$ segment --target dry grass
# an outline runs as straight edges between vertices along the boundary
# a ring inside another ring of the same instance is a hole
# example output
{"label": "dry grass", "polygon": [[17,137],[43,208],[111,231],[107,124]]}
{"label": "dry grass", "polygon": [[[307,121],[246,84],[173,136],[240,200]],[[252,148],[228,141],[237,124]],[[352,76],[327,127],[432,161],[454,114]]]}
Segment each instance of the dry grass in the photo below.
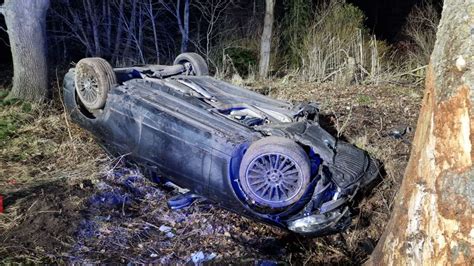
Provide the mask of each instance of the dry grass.
{"label": "dry grass", "polygon": [[343,1],[320,2],[317,6],[311,26],[302,39],[302,45],[299,49],[299,55],[301,64],[299,76],[308,81],[315,81],[320,83],[333,82],[340,84],[378,84],[386,81],[386,73],[389,68],[386,58],[390,47],[385,43],[368,34],[364,24],[365,17],[362,11],[356,7]]}
{"label": "dry grass", "polygon": [[[97,178],[100,167],[104,164],[106,158],[103,153],[86,133],[74,125],[68,127],[63,113],[54,106],[50,105],[34,105],[18,102],[5,104],[0,107],[0,194],[5,195],[26,191],[31,188],[63,180],[72,183],[78,182],[78,180]],[[26,211],[20,209],[26,199],[20,199],[13,205],[9,206],[8,211],[0,217],[0,232],[5,232],[22,222],[34,206],[34,202]]]}
{"label": "dry grass", "polygon": [[[63,178],[67,172],[67,178],[86,178],[94,175],[96,167],[91,167],[91,162],[99,162],[105,158],[102,152],[88,135],[76,126],[67,127],[64,115],[51,106],[45,105],[33,105],[30,111],[26,112],[21,109],[21,105],[16,104],[1,108],[0,113],[1,120],[7,120],[14,116],[14,129],[1,141],[2,147],[0,158],[2,165],[0,169],[0,181],[9,183],[8,189],[13,189],[17,186],[27,185],[28,182],[38,182],[42,180],[50,180],[52,174],[58,178]],[[71,176],[71,170],[85,170]]]}

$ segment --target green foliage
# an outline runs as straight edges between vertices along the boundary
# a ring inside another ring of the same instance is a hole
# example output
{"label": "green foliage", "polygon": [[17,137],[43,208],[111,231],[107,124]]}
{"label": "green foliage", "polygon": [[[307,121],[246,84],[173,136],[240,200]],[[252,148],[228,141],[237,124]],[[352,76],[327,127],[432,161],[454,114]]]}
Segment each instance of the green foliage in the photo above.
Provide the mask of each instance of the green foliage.
{"label": "green foliage", "polygon": [[13,135],[18,127],[17,125],[17,121],[11,117],[0,117],[0,144],[10,136]]}
{"label": "green foliage", "polygon": [[[368,39],[364,27],[364,22],[365,18],[363,12],[356,7],[343,1],[333,1],[324,3],[318,5],[310,28],[306,33],[303,39],[303,62],[302,67],[305,78],[314,81],[326,81],[329,79],[333,80],[337,78],[336,74],[340,75],[344,75],[343,70],[354,72],[354,65],[360,64],[364,62],[363,53],[360,48],[364,46],[364,39]],[[353,73],[349,73],[348,76],[353,76]]]}
{"label": "green foliage", "polygon": [[[27,102],[23,102],[17,99],[11,99],[5,100],[5,98],[8,94],[8,91],[0,91],[0,144],[7,140],[7,139],[15,134],[19,127],[27,121],[32,116],[30,115],[33,111],[33,107],[32,104]],[[21,112],[18,111],[21,110]]]}
{"label": "green foliage", "polygon": [[301,64],[302,56],[302,50],[303,46],[301,41],[307,33],[310,24],[312,13],[312,2],[305,0],[285,0],[284,4],[285,8],[285,14],[283,20],[283,31],[282,29],[283,44],[286,55],[286,60],[291,67],[299,66]]}
{"label": "green foliage", "polygon": [[351,4],[348,4],[343,1],[336,1],[318,6],[312,26],[306,35],[304,40],[306,45],[306,50],[315,44],[327,46],[333,41],[339,44],[348,51],[355,38],[356,40],[361,33],[363,36],[367,35],[364,25],[365,17],[363,12],[358,8]]}
{"label": "green foliage", "polygon": [[372,97],[368,95],[362,94],[357,96],[357,103],[361,105],[368,105],[372,103],[373,101]]}
{"label": "green foliage", "polygon": [[28,113],[30,113],[32,111],[32,107],[31,103],[27,102],[24,102],[21,107],[23,112]]}
{"label": "green foliage", "polygon": [[226,55],[231,59],[233,65],[239,74],[243,76],[248,76],[249,72],[249,69],[256,67],[257,61],[258,56],[257,51],[242,47],[232,47],[225,50]]}
{"label": "green foliage", "polygon": [[256,36],[238,36],[238,34],[227,36],[220,36],[223,38],[218,42],[218,46],[214,47],[210,56],[210,67],[214,69],[218,78],[230,78],[235,74],[237,74],[241,77],[246,78],[254,72],[258,65],[260,42],[260,38]]}
{"label": "green foliage", "polygon": [[[350,41],[353,37],[356,30],[360,29],[364,29],[365,15],[360,9],[353,5],[344,2],[340,2],[328,7],[328,9],[324,11],[322,9],[319,13],[326,16],[326,18],[322,20],[320,24],[314,27],[321,30],[324,32],[329,32],[333,33],[333,36],[338,38],[342,40]],[[325,14],[323,13],[328,12]]]}
{"label": "green foliage", "polygon": [[9,91],[7,90],[0,90],[0,101],[3,101],[8,95]]}
{"label": "green foliage", "polygon": [[9,90],[0,90],[0,107],[3,106],[7,106],[14,105],[18,103],[21,103],[21,100],[16,98],[10,98],[6,97],[9,95]]}

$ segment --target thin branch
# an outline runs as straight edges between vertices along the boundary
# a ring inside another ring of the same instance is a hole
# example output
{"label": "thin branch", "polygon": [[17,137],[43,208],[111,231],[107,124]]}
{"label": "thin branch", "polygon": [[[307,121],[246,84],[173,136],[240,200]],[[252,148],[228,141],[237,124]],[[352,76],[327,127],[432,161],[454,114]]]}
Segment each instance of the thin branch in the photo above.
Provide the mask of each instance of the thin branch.
{"label": "thin branch", "polygon": [[7,47],[11,47],[8,41],[2,38],[0,38],[0,41]]}
{"label": "thin branch", "polygon": [[171,6],[167,4],[162,0],[159,0],[159,1],[164,8],[171,14],[176,18],[178,19],[179,16],[176,14],[180,11],[176,12],[176,10],[179,9],[175,6],[177,5],[170,4],[174,7],[173,8],[169,7]]}
{"label": "thin branch", "polygon": [[[0,40],[5,46],[10,47],[10,45],[8,41],[2,38],[0,38]],[[5,8],[3,5],[0,5],[0,14],[4,14]],[[0,31],[2,31],[6,33],[8,33],[7,28],[6,28],[2,26],[0,26]]]}

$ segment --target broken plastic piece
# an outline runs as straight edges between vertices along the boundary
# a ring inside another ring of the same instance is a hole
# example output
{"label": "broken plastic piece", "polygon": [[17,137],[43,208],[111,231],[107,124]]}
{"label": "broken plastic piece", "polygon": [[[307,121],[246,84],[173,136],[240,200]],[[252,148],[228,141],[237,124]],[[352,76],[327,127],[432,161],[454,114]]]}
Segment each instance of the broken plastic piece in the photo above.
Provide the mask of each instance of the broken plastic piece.
{"label": "broken plastic piece", "polygon": [[218,256],[214,253],[207,254],[202,251],[199,251],[194,253],[191,256],[191,260],[195,265],[199,265],[203,263],[211,260]]}
{"label": "broken plastic piece", "polygon": [[174,196],[168,200],[168,206],[173,210],[177,210],[185,208],[189,206],[195,201],[200,198],[201,198],[201,196],[194,194],[190,192],[186,192],[188,193],[180,194]]}

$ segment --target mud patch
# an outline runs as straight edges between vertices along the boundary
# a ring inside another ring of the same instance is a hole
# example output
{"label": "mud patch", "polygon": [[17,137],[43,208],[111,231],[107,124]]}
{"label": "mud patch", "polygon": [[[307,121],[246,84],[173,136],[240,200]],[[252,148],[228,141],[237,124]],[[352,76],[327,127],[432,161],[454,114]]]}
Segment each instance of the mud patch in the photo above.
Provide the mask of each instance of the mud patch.
{"label": "mud patch", "polygon": [[52,261],[57,262],[63,260],[62,254],[68,250],[74,243],[73,235],[81,219],[81,212],[84,208],[84,199],[92,194],[93,187],[90,181],[85,181],[72,186],[64,181],[55,181],[11,193],[6,195],[4,203],[7,211],[1,221],[6,221],[10,215],[13,220],[9,220],[9,226],[0,231],[0,257],[7,261],[9,257],[15,256],[15,261],[40,261],[45,262]]}

